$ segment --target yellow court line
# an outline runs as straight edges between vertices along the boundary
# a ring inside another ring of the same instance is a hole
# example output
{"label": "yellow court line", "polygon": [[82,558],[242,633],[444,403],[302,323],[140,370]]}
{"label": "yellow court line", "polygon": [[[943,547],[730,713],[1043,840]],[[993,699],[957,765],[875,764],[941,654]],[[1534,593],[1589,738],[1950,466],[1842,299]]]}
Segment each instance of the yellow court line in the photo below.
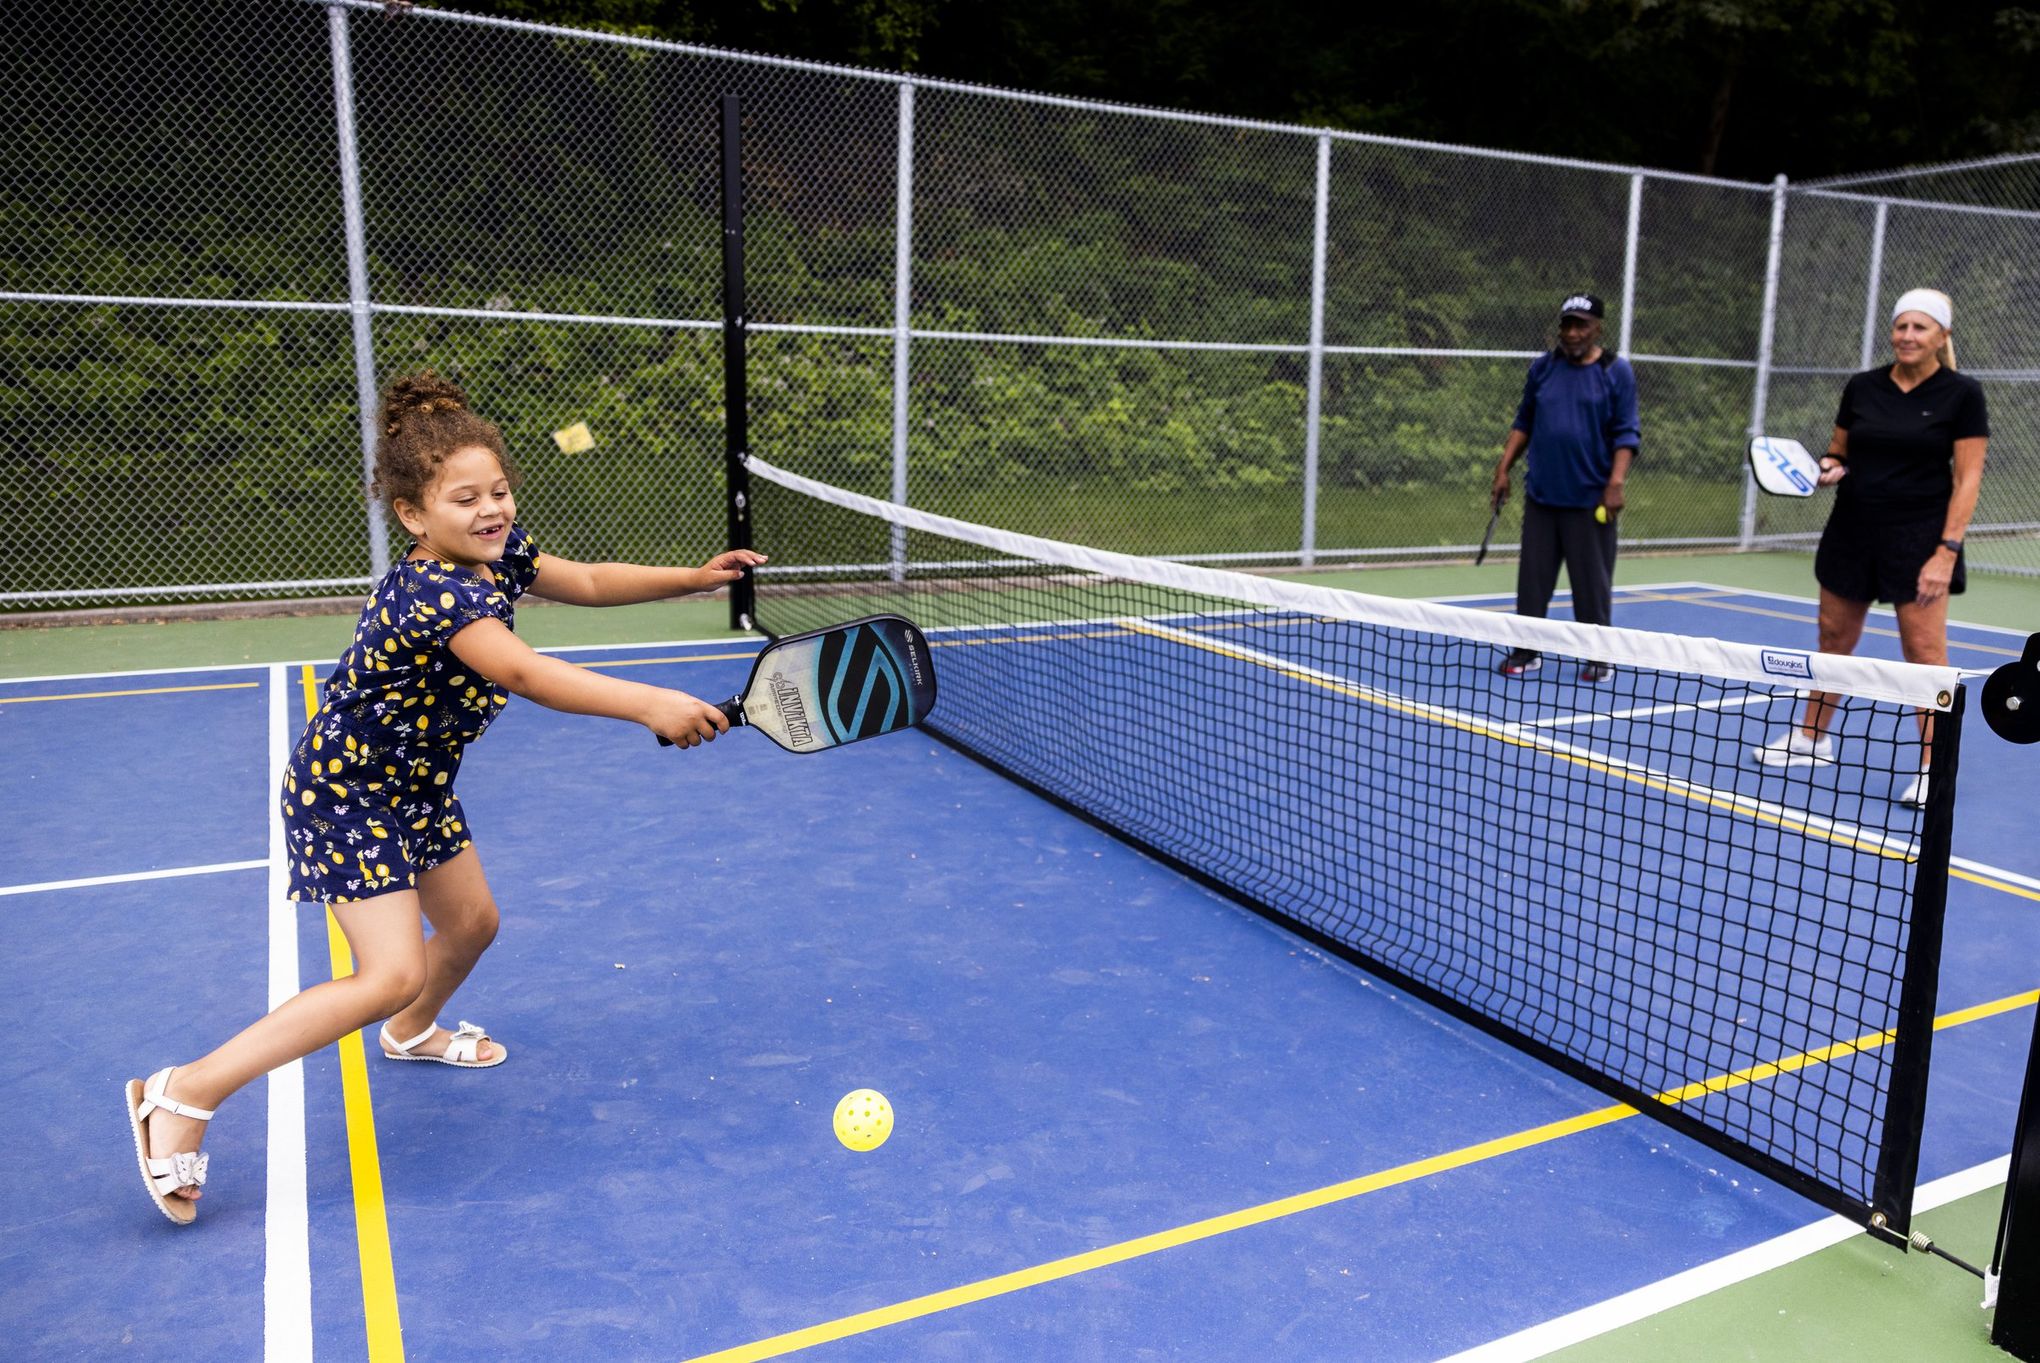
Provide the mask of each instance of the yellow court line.
{"label": "yellow court line", "polygon": [[[338,1043],[368,1351],[369,1363],[402,1363],[404,1353],[384,1193],[363,1042],[359,1030],[344,1035]],[[326,914],[329,952],[333,979],[353,974],[352,954],[338,923],[329,909]],[[302,686],[307,719],[316,714],[318,706],[317,678],[309,664],[302,669]]]}
{"label": "yellow court line", "polygon": [[[1545,1144],[1639,1115],[1631,1104],[1615,1104],[1361,1177],[1034,1266],[697,1357],[687,1363],[753,1363],[1011,1293],[1359,1197]],[[1890,1044],[1891,1033],[1877,1033],[1697,1082],[1656,1095],[1663,1101],[1676,1104]],[[1933,1027],[1938,1032],[2040,1003],[2040,989],[2017,994],[1937,1017]]]}
{"label": "yellow court line", "polygon": [[1994,890],[2040,902],[2040,892],[1982,874],[1951,866],[1948,875]]}
{"label": "yellow court line", "polygon": [[1934,1030],[1939,1031],[2000,1015],[2040,1003],[2040,990],[2033,990],[1941,1015],[1935,1019]]}
{"label": "yellow court line", "polygon": [[0,698],[0,704],[11,704],[121,697],[254,688],[262,683],[252,682],[191,685],[35,696]]}
{"label": "yellow court line", "polygon": [[1217,1216],[1105,1247],[699,1357],[689,1363],[751,1363],[1079,1274],[1447,1172],[1619,1121],[1637,1113],[1630,1105],[1617,1104],[1319,1189]]}

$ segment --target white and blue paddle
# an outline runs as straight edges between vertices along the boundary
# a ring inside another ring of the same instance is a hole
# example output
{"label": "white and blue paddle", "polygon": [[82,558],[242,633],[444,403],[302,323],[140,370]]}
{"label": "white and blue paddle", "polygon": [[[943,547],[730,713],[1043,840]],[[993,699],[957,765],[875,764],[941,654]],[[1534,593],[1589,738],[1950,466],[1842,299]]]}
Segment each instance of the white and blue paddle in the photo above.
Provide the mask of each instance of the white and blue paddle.
{"label": "white and blue paddle", "polygon": [[1753,473],[1760,488],[1769,494],[1799,498],[1811,497],[1817,489],[1820,472],[1819,462],[1799,441],[1787,438],[1760,436],[1751,440],[1748,447],[1748,456]]}

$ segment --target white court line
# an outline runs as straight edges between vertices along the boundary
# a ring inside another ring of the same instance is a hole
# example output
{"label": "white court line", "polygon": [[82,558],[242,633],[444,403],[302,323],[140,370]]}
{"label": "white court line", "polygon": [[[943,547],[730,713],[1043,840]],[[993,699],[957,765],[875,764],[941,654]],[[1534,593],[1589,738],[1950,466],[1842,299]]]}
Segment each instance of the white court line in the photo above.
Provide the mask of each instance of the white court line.
{"label": "white court line", "polygon": [[[292,668],[311,666],[324,672],[335,664],[333,655],[318,658],[179,667],[167,667],[0,678],[0,686],[52,682],[235,672],[259,672],[272,667]],[[616,644],[590,644],[547,646],[534,651],[551,655],[643,649],[730,647],[751,641],[756,636],[736,635],[719,638],[636,642]]]}
{"label": "white court line", "polygon": [[[1706,591],[1726,598],[1747,597],[1791,604],[1817,610],[1818,602],[1816,598],[1701,581],[1686,581],[1674,583],[1647,583],[1615,587],[1615,595],[1618,603],[1628,594],[1669,593],[1683,591]],[[1951,618],[1947,623],[1951,629],[2003,635],[2018,639],[2027,638],[2034,630],[1968,622]],[[1429,599],[1449,603],[1512,599],[1506,591]],[[1896,621],[1895,610],[1889,606],[1873,605],[1869,614]],[[1570,590],[1558,590],[1554,595],[1553,600],[1570,599]],[[1708,605],[1707,598],[1692,599],[1689,604]],[[1805,622],[1810,625],[1818,622],[1810,615]],[[1643,605],[1656,604],[1648,601],[1630,603]]]}
{"label": "white court line", "polygon": [[[1629,597],[1699,589],[1734,592],[1733,588],[1715,587],[1707,583],[1683,582],[1679,583],[1648,583],[1629,585],[1616,585],[1611,589],[1618,603]],[[1427,597],[1423,599],[1442,604],[1464,604],[1472,602],[1494,602],[1507,605],[1515,601],[1513,590],[1507,590]],[[1571,599],[1570,589],[1555,589],[1553,600]],[[1649,601],[1636,601],[1629,604],[1655,604]]]}
{"label": "white court line", "polygon": [[266,868],[271,863],[266,859],[262,859],[118,874],[0,887],[0,896],[16,895],[59,890]]}
{"label": "white court line", "polygon": [[269,664],[249,662],[244,663],[120,670],[114,671],[55,674],[0,678],[0,685],[10,685],[46,682],[203,674],[215,674],[225,672],[259,672]]}
{"label": "white court line", "polygon": [[[265,1205],[264,1358],[275,1363],[298,1363],[313,1358],[310,1290],[305,1089],[302,1061],[294,1060],[268,1074],[267,1181]],[[294,693],[282,664],[269,667],[268,879],[268,1005],[271,1010],[300,991],[298,904],[287,899],[287,847],[275,793],[281,788],[291,734],[289,699]]]}
{"label": "white court line", "polygon": [[[1438,1363],[1525,1363],[1744,1281],[1865,1234],[1863,1226],[1836,1215],[1597,1304],[1443,1359]],[[2008,1175],[2009,1156],[1919,1186],[1913,1198],[1916,1215],[2003,1183]]]}
{"label": "white court line", "polygon": [[[1718,587],[1714,588],[1731,594],[1778,601],[1817,608],[1818,599],[1751,588]],[[1948,623],[1950,627],[1973,631],[2006,635],[2021,639],[2028,637],[2034,630],[1974,623],[1950,619]],[[1889,606],[1873,604],[1869,614],[1896,620],[1895,609]],[[1689,584],[1696,586],[1712,586],[1715,584]]]}
{"label": "white court line", "polygon": [[1979,875],[1999,879],[2036,891],[2040,891],[2040,880],[1960,856],[1950,856],[1951,866]]}
{"label": "white court line", "polygon": [[1792,690],[1701,702],[1677,703],[1613,712],[1596,712],[1525,722],[1525,728],[1553,728],[1705,710],[1717,710],[1765,705],[1776,701],[1798,699],[1804,696],[1804,692]]}

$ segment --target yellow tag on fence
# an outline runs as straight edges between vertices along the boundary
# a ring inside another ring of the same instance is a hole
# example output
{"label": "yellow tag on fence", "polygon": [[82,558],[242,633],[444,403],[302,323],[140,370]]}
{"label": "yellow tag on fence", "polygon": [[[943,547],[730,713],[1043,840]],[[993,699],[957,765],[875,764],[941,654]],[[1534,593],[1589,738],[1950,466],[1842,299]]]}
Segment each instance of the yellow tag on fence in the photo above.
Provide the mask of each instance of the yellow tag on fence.
{"label": "yellow tag on fence", "polygon": [[578,454],[591,449],[594,443],[591,431],[585,422],[578,422],[568,427],[554,432],[551,437],[562,453],[569,454]]}

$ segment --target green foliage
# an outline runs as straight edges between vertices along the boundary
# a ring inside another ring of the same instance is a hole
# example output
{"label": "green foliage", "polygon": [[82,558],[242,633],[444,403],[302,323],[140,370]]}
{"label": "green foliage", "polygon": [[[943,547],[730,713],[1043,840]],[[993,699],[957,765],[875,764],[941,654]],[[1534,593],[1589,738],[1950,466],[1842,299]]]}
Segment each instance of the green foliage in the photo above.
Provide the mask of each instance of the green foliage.
{"label": "green foliage", "polygon": [[15,546],[4,581],[7,591],[148,583],[312,579],[359,575],[367,556],[361,476],[345,318],[303,313],[234,313],[0,304],[0,429],[9,433],[1,450],[0,519]]}
{"label": "green foliage", "polygon": [[[910,498],[934,509],[1105,545],[1181,554],[1293,548],[1302,528],[1315,139],[925,91],[918,104],[912,322],[960,338],[916,340],[908,383]],[[754,321],[886,329],[893,298],[893,92],[885,85],[567,39],[363,15],[351,21],[371,289],[381,305],[679,319],[717,317],[720,243],[715,96],[728,87],[746,99],[748,289]],[[0,304],[0,519],[17,539],[0,590],[361,575],[367,568],[352,334],[346,312]],[[253,7],[262,43],[198,0],[140,8],[100,0],[0,51],[8,164],[26,190],[0,205],[0,271],[12,289],[345,303],[346,284],[324,10],[299,4]],[[429,364],[465,381],[528,473],[524,510],[554,551],[587,558],[699,559],[723,542],[721,337],[709,328],[382,314],[372,329],[380,377]],[[1334,346],[1536,351],[1563,290],[1618,290],[1629,177],[1343,141],[1332,152],[1325,337]],[[1323,366],[1318,544],[1329,549],[1465,542],[1521,383],[1523,359],[1331,354]],[[1644,205],[1635,348],[1738,360],[1753,355],[1770,201],[1762,192],[1651,183]],[[889,336],[762,333],[751,334],[751,446],[771,460],[873,493],[891,490],[894,364]],[[1633,533],[1732,534],[1748,371],[1643,364],[1644,444]],[[1565,7],[1459,4],[1439,13],[1509,32],[1602,24],[1588,61],[1622,46],[1639,62],[1669,41],[1781,43],[1778,5],[1582,4]],[[1814,281],[1779,352],[1806,364],[1851,364],[1860,308],[1861,213],[1835,208],[1820,229],[1789,233],[1788,279]],[[850,54],[897,61],[986,20],[932,2],[803,0],[744,12],[864,34]],[[1893,218],[1892,259],[1971,298],[2016,296],[2015,251],[1975,259]],[[728,15],[647,0],[591,0],[575,14],[624,30],[713,38]],[[1265,353],[1046,345],[967,338],[985,333],[1260,343]],[[1160,41],[1192,55],[1238,30],[1184,9]],[[596,433],[593,452],[560,454],[549,434],[581,420]],[[1041,55],[1044,16],[1007,16],[1021,53]],[[1820,33],[1881,9],[1838,1],[1818,8]],[[1816,395],[1781,385],[1778,410],[1817,424]]]}
{"label": "green foliage", "polygon": [[1226,6],[1186,0],[1039,0],[1020,6],[956,0],[456,0],[456,6],[564,23],[595,23],[732,48],[887,67],[988,84],[1437,140],[1765,179],[1780,171],[1800,178],[2031,148],[2040,129],[2040,8],[1998,0],[1449,0],[1428,4],[1327,5],[1297,0]]}

